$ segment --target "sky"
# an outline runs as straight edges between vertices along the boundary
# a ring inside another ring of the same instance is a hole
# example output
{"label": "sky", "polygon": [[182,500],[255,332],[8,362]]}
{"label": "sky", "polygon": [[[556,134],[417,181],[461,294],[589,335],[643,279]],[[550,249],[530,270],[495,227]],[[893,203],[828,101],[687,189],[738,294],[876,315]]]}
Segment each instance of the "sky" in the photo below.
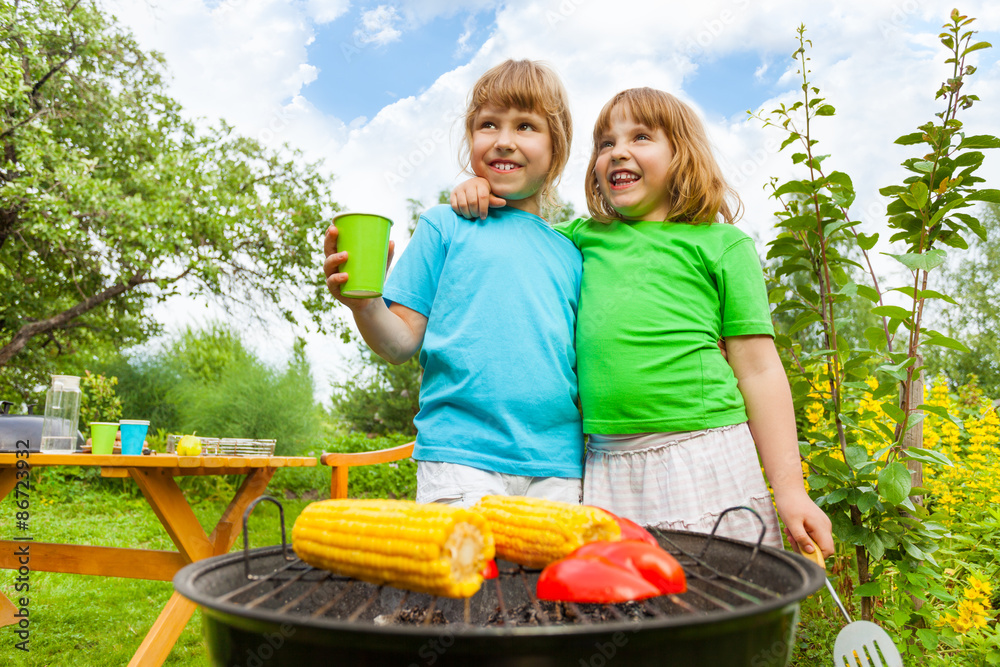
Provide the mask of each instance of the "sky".
{"label": "sky", "polygon": [[[669,91],[694,107],[705,122],[720,164],[746,206],[740,226],[756,238],[762,257],[773,234],[775,202],[764,191],[771,178],[803,177],[790,162],[791,148],[779,153],[783,134],[746,114],[796,102],[801,94],[801,76],[791,54],[798,48],[797,27],[805,25],[811,82],[838,112],[813,123],[818,153],[831,155],[823,166],[851,174],[858,196],[850,212],[868,232],[884,230],[884,201],[878,189],[901,181],[907,173],[899,166],[913,151],[892,142],[932,119],[944,107],[933,96],[950,72],[938,36],[954,5],[934,0],[840,0],[823,4],[798,0],[721,0],[609,3],[595,0],[495,1],[408,0],[388,3],[341,0],[101,0],[146,49],[164,53],[172,75],[170,91],[191,117],[209,123],[221,118],[272,148],[295,147],[332,177],[333,196],[343,210],[374,212],[393,218],[397,253],[405,247],[408,199],[434,204],[438,192],[466,180],[458,160],[464,107],[469,89],[484,71],[508,58],[542,60],[557,70],[569,94],[575,130],[571,156],[558,191],[580,214],[586,211],[583,186],[593,123],[602,105],[622,88],[649,86]],[[294,335],[304,335],[317,384],[317,398],[328,399],[329,384],[356,370],[356,350],[321,332],[303,332],[275,319],[272,325],[247,331],[247,340],[265,360],[280,364],[289,355]],[[968,56],[978,69],[963,91],[981,98],[962,118],[970,134],[1000,135],[1000,54],[995,47]],[[221,313],[215,305],[178,298],[157,311],[169,334],[187,325],[200,326]],[[958,8],[974,18],[975,39],[1000,46],[1000,2],[970,0]],[[991,188],[1000,188],[1000,154],[995,153],[980,172]],[[238,330],[244,320],[237,312],[231,319]],[[316,229],[318,251],[325,223]]]}

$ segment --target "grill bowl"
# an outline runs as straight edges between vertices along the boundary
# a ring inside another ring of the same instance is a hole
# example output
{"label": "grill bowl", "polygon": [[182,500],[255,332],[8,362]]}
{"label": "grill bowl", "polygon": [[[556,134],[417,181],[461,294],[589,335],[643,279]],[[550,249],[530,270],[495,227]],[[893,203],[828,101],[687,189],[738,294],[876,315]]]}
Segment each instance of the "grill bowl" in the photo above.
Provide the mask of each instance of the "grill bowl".
{"label": "grill bowl", "polygon": [[[639,620],[617,619],[587,623],[567,623],[552,619],[549,625],[486,625],[487,616],[497,608],[499,588],[507,610],[531,604],[537,572],[510,576],[501,585],[491,580],[468,602],[469,623],[465,623],[465,601],[431,597],[334,577],[296,561],[289,568],[280,545],[248,551],[249,567],[243,553],[216,556],[184,567],[173,579],[176,590],[202,607],[204,637],[213,666],[325,665],[377,666],[578,667],[589,665],[755,667],[786,665],[791,651],[800,601],[822,587],[824,574],[818,566],[795,554],[719,537],[676,531],[661,531],[657,539],[684,564],[693,592],[656,599],[660,614]],[[449,622],[443,625],[378,624],[376,618],[398,610],[404,597],[411,603],[437,609]],[[313,614],[350,583],[351,589],[323,615]],[[251,587],[246,569],[252,574],[271,578]],[[774,595],[760,599],[757,587],[764,587]],[[716,576],[724,578],[722,591],[714,589]],[[699,589],[718,601],[707,603]],[[752,602],[745,601],[745,590],[753,591]],[[513,565],[501,563],[501,570],[514,570]]]}

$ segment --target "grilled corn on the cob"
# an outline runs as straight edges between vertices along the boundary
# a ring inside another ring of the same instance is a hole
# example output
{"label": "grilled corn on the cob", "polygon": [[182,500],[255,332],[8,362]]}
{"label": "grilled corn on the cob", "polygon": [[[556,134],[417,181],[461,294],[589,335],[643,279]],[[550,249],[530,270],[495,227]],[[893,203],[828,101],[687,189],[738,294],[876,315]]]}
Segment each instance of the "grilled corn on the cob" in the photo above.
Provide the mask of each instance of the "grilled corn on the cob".
{"label": "grilled corn on the cob", "polygon": [[494,537],[498,557],[533,568],[541,568],[568,555],[583,544],[598,540],[616,541],[620,539],[620,528],[612,517],[598,508],[536,498],[516,496],[486,496],[471,509],[485,515]]}
{"label": "grilled corn on the cob", "polygon": [[292,545],[297,555],[310,565],[379,585],[386,584],[409,590],[454,598],[471,596],[481,587],[483,566],[494,557],[494,541],[488,525],[480,514],[464,509],[438,504],[423,504],[402,500],[376,500],[333,499],[311,503],[298,517],[292,530]]}

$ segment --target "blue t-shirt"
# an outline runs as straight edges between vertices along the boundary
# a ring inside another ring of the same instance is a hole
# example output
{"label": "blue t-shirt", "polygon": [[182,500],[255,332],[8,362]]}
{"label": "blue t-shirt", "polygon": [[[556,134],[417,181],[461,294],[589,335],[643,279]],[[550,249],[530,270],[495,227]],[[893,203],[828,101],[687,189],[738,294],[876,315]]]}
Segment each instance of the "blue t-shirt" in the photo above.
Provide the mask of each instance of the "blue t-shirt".
{"label": "blue t-shirt", "polygon": [[414,454],[417,460],[451,462],[502,473],[535,476],[581,477],[584,439],[577,404],[575,326],[582,270],[582,257],[572,243],[538,216],[508,207],[492,210],[487,220],[466,220],[442,204],[424,212],[409,243],[387,279],[383,298],[416,311],[429,318],[419,358],[424,370],[420,394],[420,410],[414,421],[418,433]]}

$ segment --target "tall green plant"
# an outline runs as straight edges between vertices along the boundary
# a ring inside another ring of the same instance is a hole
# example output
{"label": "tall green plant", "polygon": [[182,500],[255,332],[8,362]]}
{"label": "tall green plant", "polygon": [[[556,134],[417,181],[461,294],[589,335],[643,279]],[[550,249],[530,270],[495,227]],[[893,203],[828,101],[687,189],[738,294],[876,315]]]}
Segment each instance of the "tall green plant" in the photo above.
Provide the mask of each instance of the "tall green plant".
{"label": "tall green plant", "polygon": [[[908,276],[904,285],[880,285],[871,257],[880,235],[862,233],[848,212],[856,194],[848,174],[824,169],[825,155],[817,153],[812,123],[836,113],[810,80],[804,26],[798,29],[799,48],[794,53],[802,80],[802,100],[752,117],[787,134],[780,148],[797,146],[791,160],[805,172],[804,177],[782,183],[772,181],[773,195],[783,206],[777,213],[778,237],[770,243],[768,257],[780,261],[771,295],[777,314],[792,317],[792,324],[778,337],[799,411],[816,415],[802,434],[801,452],[809,467],[808,483],[816,502],[830,513],[837,539],[854,547],[858,572],[857,591],[862,597],[862,618],[872,618],[875,598],[884,590],[881,576],[889,568],[910,575],[897,580],[917,597],[926,595],[931,574],[919,562],[930,562],[944,528],[909,495],[923,492],[913,487],[908,462],[947,465],[947,458],[905,439],[927,410],[948,417],[941,408],[923,405],[913,392],[921,370],[920,351],[928,344],[964,350],[962,343],[924,326],[925,303],[932,298],[954,303],[950,296],[931,289],[931,276],[945,259],[945,248],[965,248],[967,235],[984,236],[981,224],[967,211],[978,201],[1000,201],[1000,192],[975,187],[984,180],[975,175],[985,158],[981,150],[1000,146],[996,136],[967,134],[957,116],[979,99],[961,90],[975,68],[965,62],[969,54],[991,45],[972,41],[971,19],[955,10],[940,36],[953,73],[936,93],[944,107],[936,119],[897,139],[896,144],[919,147],[919,154],[902,162],[910,176],[879,191],[891,199],[886,212],[893,258]],[[856,311],[858,302],[877,322],[854,341],[843,335],[843,312]],[[858,260],[845,254],[845,247],[858,247]],[[921,615],[916,603],[912,615]]]}

